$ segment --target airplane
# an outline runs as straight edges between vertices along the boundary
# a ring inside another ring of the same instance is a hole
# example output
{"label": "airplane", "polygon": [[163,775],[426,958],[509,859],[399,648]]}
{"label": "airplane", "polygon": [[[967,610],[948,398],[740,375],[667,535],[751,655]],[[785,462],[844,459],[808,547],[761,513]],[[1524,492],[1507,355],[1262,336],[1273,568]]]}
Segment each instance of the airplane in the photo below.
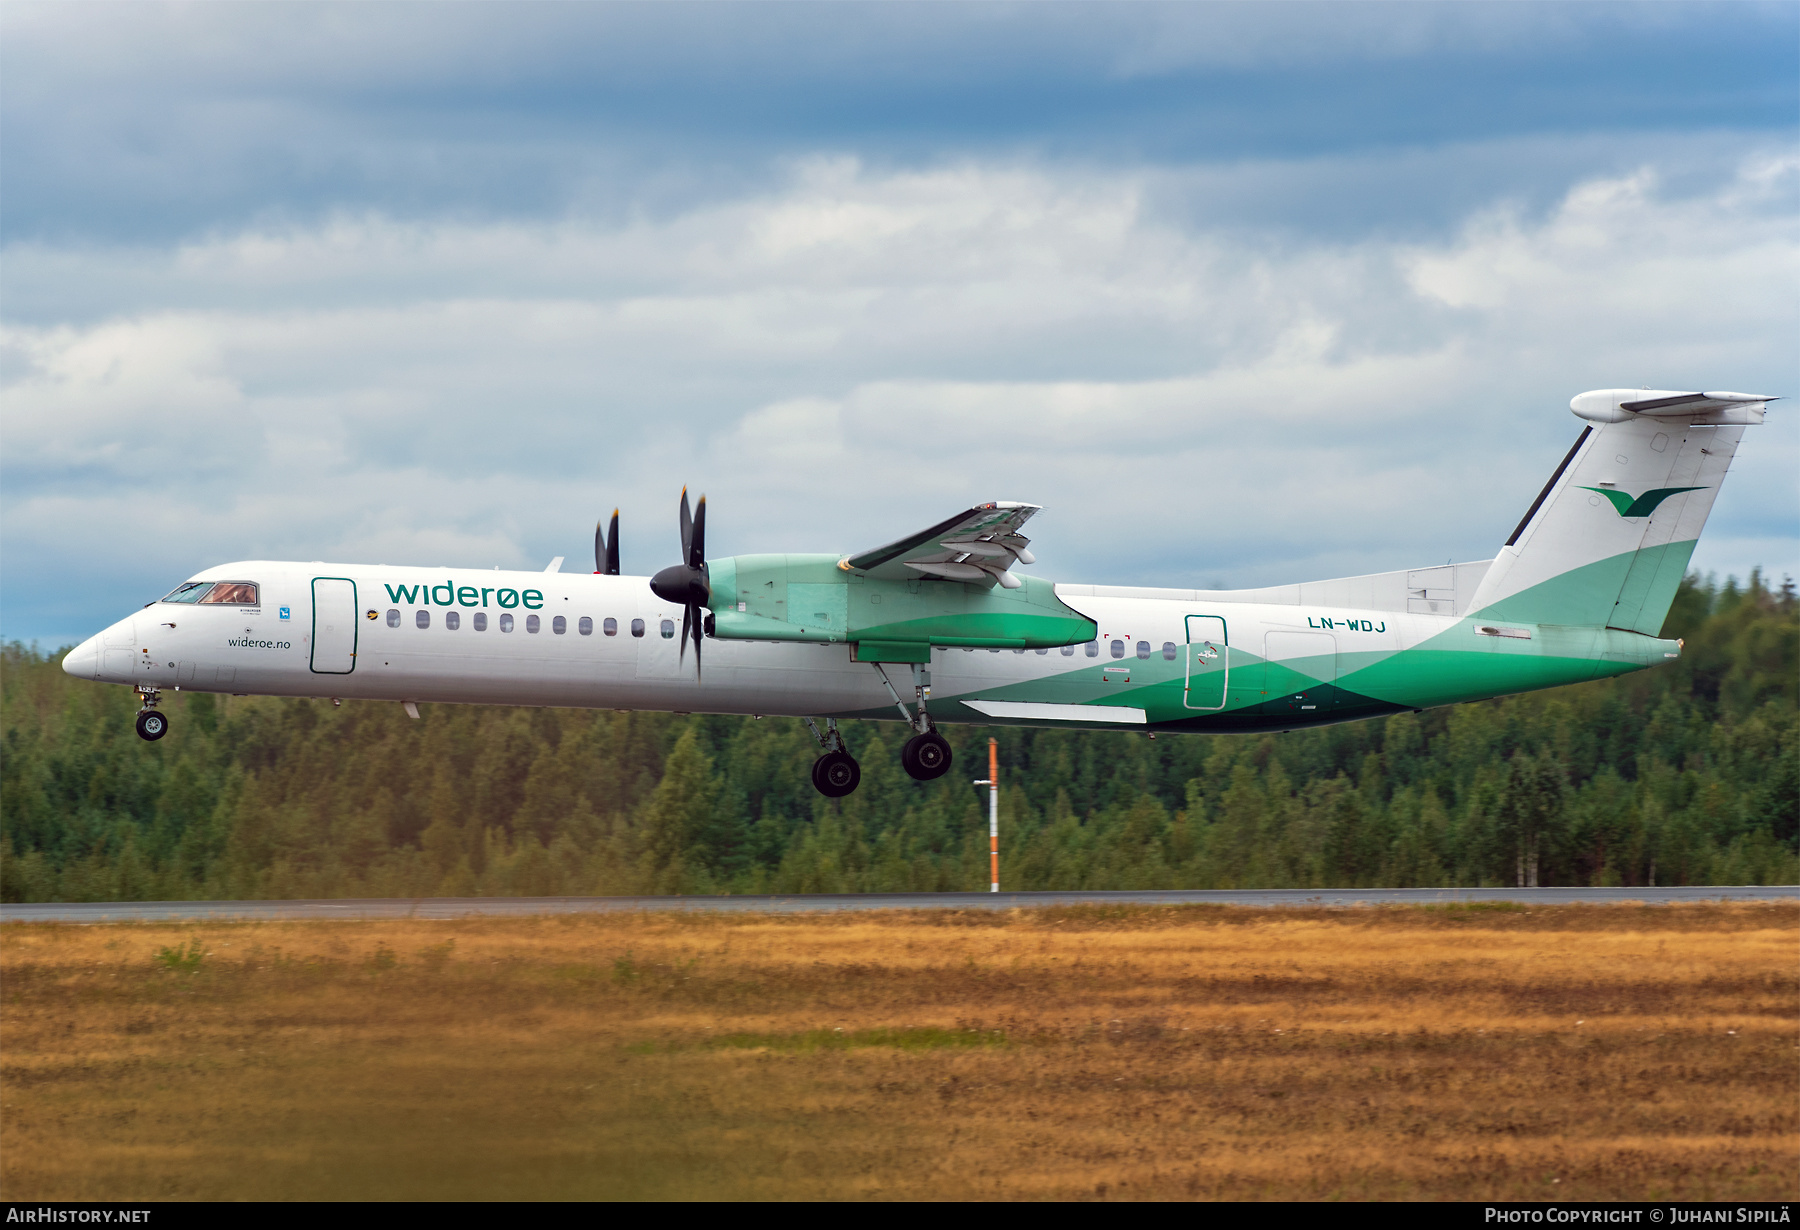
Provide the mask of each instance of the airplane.
{"label": "airplane", "polygon": [[1658,635],[1745,427],[1763,422],[1771,395],[1611,389],[1572,398],[1581,433],[1493,559],[1262,588],[1217,591],[1053,583],[1014,572],[1035,562],[1023,529],[1039,506],[1001,500],[978,505],[884,546],[848,554],[763,554],[705,557],[706,501],[680,503],[681,561],[648,578],[619,575],[618,513],[596,530],[594,574],[562,573],[560,556],[543,572],[245,561],[208,568],[70,651],[62,665],[71,676],[134,687],[143,700],[135,728],[148,741],[169,732],[161,690],[400,702],[414,719],[425,701],[800,717],[822,748],[811,777],[824,796],[848,796],[861,778],[838,725],[845,720],[901,720],[911,729],[901,764],[918,781],[943,776],[953,756],[938,727],[954,723],[1167,733],[1279,731],[1424,709],[1623,674],[1679,658],[1682,643]]}

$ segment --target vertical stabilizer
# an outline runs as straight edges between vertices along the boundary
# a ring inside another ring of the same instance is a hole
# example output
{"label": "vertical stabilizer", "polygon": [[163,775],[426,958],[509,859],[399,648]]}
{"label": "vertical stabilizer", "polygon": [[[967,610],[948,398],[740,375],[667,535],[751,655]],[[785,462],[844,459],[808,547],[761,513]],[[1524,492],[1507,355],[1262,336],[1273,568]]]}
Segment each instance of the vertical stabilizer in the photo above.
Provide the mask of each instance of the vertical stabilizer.
{"label": "vertical stabilizer", "polygon": [[1486,618],[1535,623],[1610,627],[1657,636],[1745,427],[1762,422],[1768,396],[1731,393],[1687,393],[1641,390],[1606,390],[1578,395],[1570,407],[1589,423],[1489,569],[1471,604],[1471,614]]}

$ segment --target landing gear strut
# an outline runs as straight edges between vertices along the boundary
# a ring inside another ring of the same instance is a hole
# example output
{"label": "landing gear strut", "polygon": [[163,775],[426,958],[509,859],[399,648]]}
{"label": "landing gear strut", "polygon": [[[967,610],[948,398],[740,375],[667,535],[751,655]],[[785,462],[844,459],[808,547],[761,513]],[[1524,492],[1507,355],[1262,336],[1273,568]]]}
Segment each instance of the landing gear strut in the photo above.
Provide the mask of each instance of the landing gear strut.
{"label": "landing gear strut", "polygon": [[811,717],[803,719],[825,752],[815,762],[811,771],[812,781],[821,794],[833,798],[845,797],[855,790],[860,781],[860,765],[845,749],[841,732],[834,719],[827,718],[827,731],[822,735]]}
{"label": "landing gear strut", "polygon": [[909,712],[896,691],[884,668],[876,663],[875,668],[901,715],[916,733],[902,748],[901,763],[906,773],[916,780],[925,781],[939,778],[951,768],[953,758],[951,748],[945,739],[936,732],[928,711],[930,691],[930,676],[928,664],[911,665],[915,695],[916,712]]}
{"label": "landing gear strut", "polygon": [[147,741],[154,741],[163,737],[168,731],[168,718],[155,708],[160,698],[159,688],[140,686],[136,688],[141,698],[143,706],[136,715],[135,724],[136,731],[139,737]]}

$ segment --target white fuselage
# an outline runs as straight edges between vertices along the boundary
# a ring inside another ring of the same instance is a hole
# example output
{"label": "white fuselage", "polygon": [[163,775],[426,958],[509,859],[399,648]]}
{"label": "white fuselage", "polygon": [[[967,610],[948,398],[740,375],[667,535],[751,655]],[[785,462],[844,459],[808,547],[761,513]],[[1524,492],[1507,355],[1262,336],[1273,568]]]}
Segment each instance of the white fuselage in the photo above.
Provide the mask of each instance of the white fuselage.
{"label": "white fuselage", "polygon": [[[874,666],[852,661],[848,645],[705,640],[703,678],[696,680],[691,645],[683,662],[680,608],[658,598],[641,577],[252,561],[228,564],[197,574],[196,580],[244,580],[260,587],[256,606],[150,604],[72,651],[64,669],[86,678],[158,688],[305,697],[803,716],[901,718]],[[1247,601],[1240,595],[1112,596],[1069,585],[1058,596],[1098,625],[1099,643],[1036,651],[940,649],[931,654],[932,716],[945,721],[1007,722],[950,702],[1041,681],[1043,701],[1057,701],[1059,680],[1069,680],[1071,704],[1093,695],[1091,676],[1129,689],[1179,673],[1191,614],[1226,612],[1233,644],[1264,646],[1267,633],[1329,628],[1340,652],[1388,654],[1422,642],[1457,622],[1453,615]],[[335,615],[314,606],[318,582],[337,578],[345,598]],[[913,700],[910,667],[885,668],[904,701]],[[1112,725],[1111,714],[1090,709],[1076,725]],[[333,644],[344,657],[325,660]]]}

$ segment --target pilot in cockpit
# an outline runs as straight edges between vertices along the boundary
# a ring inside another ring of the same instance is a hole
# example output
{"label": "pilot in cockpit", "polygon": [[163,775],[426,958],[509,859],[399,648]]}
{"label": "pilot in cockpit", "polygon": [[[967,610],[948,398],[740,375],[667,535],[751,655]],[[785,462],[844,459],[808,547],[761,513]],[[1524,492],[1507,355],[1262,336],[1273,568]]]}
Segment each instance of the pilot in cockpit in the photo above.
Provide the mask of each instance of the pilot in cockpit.
{"label": "pilot in cockpit", "polygon": [[238,582],[220,582],[200,600],[202,604],[221,604],[241,606],[257,606],[257,587],[254,583]]}

